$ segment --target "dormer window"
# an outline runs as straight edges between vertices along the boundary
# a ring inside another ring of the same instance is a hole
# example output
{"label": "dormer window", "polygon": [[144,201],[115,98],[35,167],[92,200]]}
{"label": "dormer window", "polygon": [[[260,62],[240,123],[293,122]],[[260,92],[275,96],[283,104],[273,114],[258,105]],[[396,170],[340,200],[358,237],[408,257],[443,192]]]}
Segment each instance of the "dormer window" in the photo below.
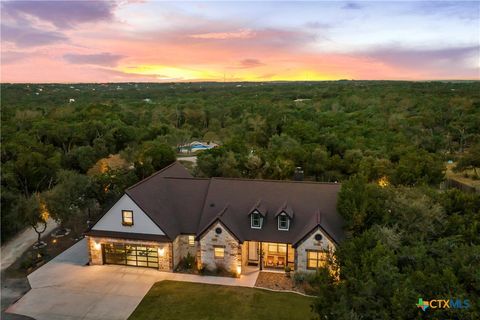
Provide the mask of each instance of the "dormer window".
{"label": "dormer window", "polygon": [[122,225],[125,226],[133,226],[133,211],[131,210],[122,210]]}
{"label": "dormer window", "polygon": [[276,215],[278,223],[278,230],[284,231],[288,231],[289,229],[291,220],[293,220],[294,214],[293,208],[289,206],[287,202],[285,202],[278,210]]}
{"label": "dormer window", "polygon": [[290,220],[288,216],[284,213],[283,213],[278,216],[278,230],[282,230],[287,231],[289,230]]}
{"label": "dormer window", "polygon": [[251,228],[257,229],[261,229],[263,224],[263,218],[261,214],[257,211],[255,211],[251,213]]}

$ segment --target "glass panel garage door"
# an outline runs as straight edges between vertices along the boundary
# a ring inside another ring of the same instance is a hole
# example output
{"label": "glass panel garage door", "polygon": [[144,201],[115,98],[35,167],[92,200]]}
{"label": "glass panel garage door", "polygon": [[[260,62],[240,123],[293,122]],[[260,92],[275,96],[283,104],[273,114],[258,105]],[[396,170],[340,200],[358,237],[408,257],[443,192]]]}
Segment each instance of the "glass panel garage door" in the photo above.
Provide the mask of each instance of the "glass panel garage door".
{"label": "glass panel garage door", "polygon": [[118,243],[108,243],[102,245],[103,249],[104,264],[114,264],[136,266],[145,267],[158,268],[158,253],[156,247],[141,245],[137,245]]}

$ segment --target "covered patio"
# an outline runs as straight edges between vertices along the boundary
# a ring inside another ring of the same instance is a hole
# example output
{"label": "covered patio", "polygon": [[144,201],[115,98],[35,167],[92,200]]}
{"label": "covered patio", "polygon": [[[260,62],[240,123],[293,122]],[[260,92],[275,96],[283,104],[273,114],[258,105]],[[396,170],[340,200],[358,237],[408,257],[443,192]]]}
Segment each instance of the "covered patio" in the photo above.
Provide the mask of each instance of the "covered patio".
{"label": "covered patio", "polygon": [[250,267],[248,268],[255,267],[260,270],[271,271],[284,271],[286,266],[289,266],[293,271],[294,267],[295,250],[290,244],[284,243],[265,242],[253,241],[245,241],[244,246],[246,249],[242,250],[242,265]]}

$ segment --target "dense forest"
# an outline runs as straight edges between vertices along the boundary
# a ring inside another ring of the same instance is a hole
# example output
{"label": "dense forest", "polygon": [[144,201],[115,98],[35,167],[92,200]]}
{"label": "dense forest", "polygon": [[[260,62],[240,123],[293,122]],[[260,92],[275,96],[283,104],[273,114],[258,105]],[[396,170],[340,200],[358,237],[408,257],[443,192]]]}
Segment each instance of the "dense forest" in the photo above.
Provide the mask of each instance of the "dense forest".
{"label": "dense forest", "polygon": [[[2,186],[1,201],[2,242],[26,226],[41,222],[45,214],[80,233],[87,227],[86,220],[92,220],[119,198],[125,188],[175,160],[179,146],[195,140],[217,142],[220,147],[198,153],[197,166],[192,169],[197,176],[217,176],[274,179],[292,179],[296,167],[301,167],[307,180],[342,182],[342,188],[338,208],[346,223],[347,240],[339,246],[335,261],[340,267],[340,276],[319,272],[313,282],[319,295],[315,307],[322,319],[408,319],[427,315],[431,319],[458,318],[471,320],[480,316],[480,194],[445,188],[445,172],[448,161],[471,179],[479,179],[477,170],[480,166],[480,82],[337,81],[333,82],[257,83],[191,83],[173,84],[133,83],[111,84],[3,84],[1,100],[2,150]],[[426,299],[460,298],[472,301],[470,309],[427,310],[425,314],[414,305],[420,296]],[[113,169],[107,166],[93,171],[99,160],[118,154],[127,164]]]}

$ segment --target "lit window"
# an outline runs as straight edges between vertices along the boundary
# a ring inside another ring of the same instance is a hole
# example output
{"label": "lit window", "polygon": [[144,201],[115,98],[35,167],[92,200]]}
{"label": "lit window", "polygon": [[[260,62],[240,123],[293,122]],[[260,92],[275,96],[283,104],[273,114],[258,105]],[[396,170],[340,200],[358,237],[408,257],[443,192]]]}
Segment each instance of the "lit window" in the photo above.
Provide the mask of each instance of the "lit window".
{"label": "lit window", "polygon": [[259,213],[255,211],[251,215],[251,228],[260,229],[262,228],[263,218]]}
{"label": "lit window", "polygon": [[268,246],[268,252],[271,253],[276,253],[278,252],[278,248],[277,244],[273,243],[269,243]]}
{"label": "lit window", "polygon": [[122,210],[122,225],[127,226],[132,226],[133,224],[133,211],[129,210]]}
{"label": "lit window", "polygon": [[289,219],[287,215],[282,213],[282,214],[278,216],[278,230],[289,230]]}
{"label": "lit window", "polygon": [[225,252],[224,254],[224,252],[225,248],[223,247],[214,247],[214,258],[219,259],[223,259],[224,257]]}
{"label": "lit window", "polygon": [[323,251],[307,251],[307,269],[317,269],[320,267],[325,266],[327,259],[327,253]]}
{"label": "lit window", "polygon": [[195,244],[195,236],[191,235],[189,235],[188,238],[188,243],[190,246],[194,246]]}

